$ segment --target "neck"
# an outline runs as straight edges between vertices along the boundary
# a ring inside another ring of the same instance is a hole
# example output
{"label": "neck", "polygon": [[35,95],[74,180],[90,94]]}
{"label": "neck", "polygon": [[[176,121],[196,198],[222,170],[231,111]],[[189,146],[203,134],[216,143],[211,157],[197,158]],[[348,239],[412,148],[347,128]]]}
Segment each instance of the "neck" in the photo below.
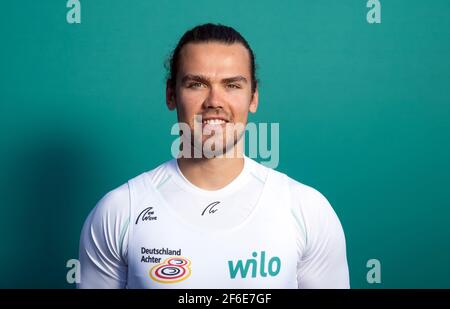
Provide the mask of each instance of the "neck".
{"label": "neck", "polygon": [[210,159],[202,158],[181,158],[177,159],[178,165],[184,177],[197,187],[207,190],[218,190],[224,187],[233,181],[241,172],[244,166],[244,157],[235,157],[231,158],[221,157],[219,158],[214,158]]}

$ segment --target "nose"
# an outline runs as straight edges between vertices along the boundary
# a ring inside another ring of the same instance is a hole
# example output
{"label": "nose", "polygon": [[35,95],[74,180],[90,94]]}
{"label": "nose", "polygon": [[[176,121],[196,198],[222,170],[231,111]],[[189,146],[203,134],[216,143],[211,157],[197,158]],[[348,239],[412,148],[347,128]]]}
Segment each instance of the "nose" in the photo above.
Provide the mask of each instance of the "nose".
{"label": "nose", "polygon": [[208,109],[214,109],[223,108],[223,99],[220,94],[218,89],[212,87],[209,92],[208,96],[205,100],[204,103],[204,107]]}

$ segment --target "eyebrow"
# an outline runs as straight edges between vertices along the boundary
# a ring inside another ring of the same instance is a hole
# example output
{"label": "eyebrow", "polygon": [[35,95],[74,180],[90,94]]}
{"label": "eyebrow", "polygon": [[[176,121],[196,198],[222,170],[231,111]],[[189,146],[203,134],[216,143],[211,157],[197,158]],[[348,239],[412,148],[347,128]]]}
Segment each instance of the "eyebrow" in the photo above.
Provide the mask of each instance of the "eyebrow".
{"label": "eyebrow", "polygon": [[[207,77],[202,75],[198,75],[188,74],[184,76],[183,77],[181,81],[183,83],[184,83],[188,81],[195,81],[210,84],[210,79]],[[221,83],[226,84],[236,82],[242,82],[246,83],[248,82],[246,78],[240,75],[236,76],[230,77],[229,78],[225,78],[221,80]]]}

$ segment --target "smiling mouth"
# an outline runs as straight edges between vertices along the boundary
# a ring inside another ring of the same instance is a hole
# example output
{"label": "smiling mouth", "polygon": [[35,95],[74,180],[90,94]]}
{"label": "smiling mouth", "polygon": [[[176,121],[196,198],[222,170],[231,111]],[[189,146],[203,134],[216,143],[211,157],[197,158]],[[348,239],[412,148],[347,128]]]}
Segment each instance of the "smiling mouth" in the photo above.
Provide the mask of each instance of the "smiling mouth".
{"label": "smiling mouth", "polygon": [[207,119],[202,121],[203,124],[214,125],[221,125],[226,123],[228,122],[222,119],[214,118],[212,119]]}

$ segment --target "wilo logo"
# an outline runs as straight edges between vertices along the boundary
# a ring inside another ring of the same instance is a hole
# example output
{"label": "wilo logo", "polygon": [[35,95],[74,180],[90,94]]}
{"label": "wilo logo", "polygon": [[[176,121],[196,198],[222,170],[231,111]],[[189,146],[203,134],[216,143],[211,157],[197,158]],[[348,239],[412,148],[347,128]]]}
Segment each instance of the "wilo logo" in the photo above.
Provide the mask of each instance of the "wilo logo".
{"label": "wilo logo", "polygon": [[[231,279],[235,279],[239,272],[242,278],[246,278],[248,273],[251,268],[251,277],[254,278],[257,276],[258,268],[257,253],[253,251],[252,256],[256,259],[249,259],[244,262],[242,260],[238,260],[236,264],[234,265],[233,261],[228,261],[229,270]],[[277,275],[280,271],[281,267],[281,261],[279,257],[273,257],[268,261],[267,266],[267,273],[266,270],[266,252],[262,251],[260,255],[259,264],[259,274],[261,277],[265,277],[268,275],[273,277]]]}

